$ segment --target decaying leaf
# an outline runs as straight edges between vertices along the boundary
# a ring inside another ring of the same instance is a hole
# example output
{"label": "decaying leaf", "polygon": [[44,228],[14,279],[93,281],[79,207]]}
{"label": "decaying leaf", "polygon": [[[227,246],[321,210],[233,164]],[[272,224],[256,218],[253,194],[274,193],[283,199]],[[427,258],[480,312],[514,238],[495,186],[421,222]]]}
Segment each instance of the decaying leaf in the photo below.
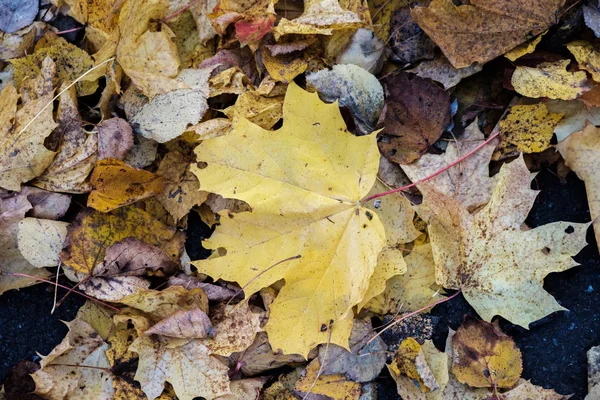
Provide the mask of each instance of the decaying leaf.
{"label": "decaying leaf", "polygon": [[80,400],[92,398],[100,400],[108,400],[113,399],[114,390],[112,386],[111,374],[107,371],[101,369],[85,368],[77,368],[76,365],[88,365],[92,367],[108,368],[109,364],[104,352],[108,347],[97,333],[86,323],[77,319],[67,324],[70,331],[60,344],[47,356],[42,356],[41,369],[31,375],[36,383],[36,392],[47,399],[58,400],[69,398]]}
{"label": "decaying leaf", "polygon": [[98,158],[100,160],[109,158],[123,160],[134,145],[134,138],[131,126],[129,124],[126,120],[116,117],[101,121],[97,126],[98,144]]}
{"label": "decaying leaf", "polygon": [[196,277],[183,274],[180,274],[175,276],[170,277],[168,283],[169,286],[181,286],[187,289],[198,288],[203,289],[210,301],[219,301],[228,300],[235,296],[236,292],[234,290],[214,284],[204,282]]}
{"label": "decaying leaf", "polygon": [[309,392],[317,396],[322,396],[334,400],[358,400],[361,393],[360,384],[348,380],[342,375],[317,375],[321,365],[317,358],[308,365],[303,374],[297,381],[295,385],[294,392],[301,396],[306,396]]}
{"label": "decaying leaf", "polygon": [[390,60],[401,65],[410,64],[421,60],[434,58],[436,46],[414,20],[411,14],[410,7],[400,7],[393,12],[390,22],[390,31],[389,44],[386,53]]}
{"label": "decaying leaf", "polygon": [[85,193],[90,191],[91,187],[87,179],[97,159],[98,139],[96,134],[90,134],[84,131],[74,87],[73,87],[61,95],[56,120],[58,127],[48,139],[57,153],[53,160],[39,177],[33,181],[34,185],[47,190],[74,193]]}
{"label": "decaying leaf", "polygon": [[260,377],[256,378],[235,380],[230,383],[230,387],[231,393],[217,398],[219,400],[244,400],[248,399],[257,398],[259,395],[263,386],[269,378],[266,377]]}
{"label": "decaying leaf", "polygon": [[533,53],[546,32],[544,32],[528,42],[522,44],[514,48],[508,52],[504,54],[506,58],[513,62],[527,54]]}
{"label": "decaying leaf", "polygon": [[433,0],[428,7],[417,7],[412,10],[412,15],[419,25],[442,50],[451,63],[457,68],[467,67],[475,62],[484,63],[503,54],[532,37],[545,31],[557,22],[559,9],[564,5],[564,0],[546,0],[534,2],[496,2],[492,0],[471,0],[469,5],[455,6],[451,0]]}
{"label": "decaying leaf", "polygon": [[419,215],[427,222],[436,268],[436,281],[445,288],[461,290],[467,300],[484,320],[489,321],[496,315],[500,315],[513,323],[526,327],[531,323],[555,311],[564,309],[552,296],[543,290],[543,278],[550,272],[563,271],[576,265],[572,258],[585,246],[585,235],[588,225],[568,222],[555,222],[526,231],[520,229],[537,195],[536,191],[530,189],[530,175],[521,156],[515,161],[503,165],[498,176],[498,181],[488,205],[474,215],[470,215],[464,206],[455,200],[437,191],[433,185],[423,185],[424,202],[418,209]]}
{"label": "decaying leaf", "polygon": [[241,302],[234,306],[226,305],[211,313],[212,320],[214,325],[214,336],[203,341],[211,353],[223,356],[228,356],[235,352],[245,351],[254,341],[256,334],[262,330],[260,326],[260,314],[252,311],[247,302]]}
{"label": "decaying leaf", "polygon": [[556,146],[565,161],[566,165],[577,173],[577,174],[585,183],[590,215],[593,222],[596,240],[600,243],[600,211],[598,200],[600,197],[600,181],[597,174],[596,161],[600,151],[600,129],[589,124],[581,131],[572,134]]}
{"label": "decaying leaf", "polygon": [[133,206],[126,206],[107,213],[97,211],[81,213],[75,222],[69,225],[67,242],[61,254],[62,263],[82,273],[90,273],[97,263],[104,259],[106,249],[115,243],[129,237],[137,238],[146,243],[159,246],[171,259],[178,259],[182,247],[181,237],[177,235],[174,229],[159,222],[151,215]]}
{"label": "decaying leaf", "polygon": [[379,122],[383,127],[378,144],[383,155],[391,161],[403,164],[408,164],[418,159],[431,146],[437,141],[450,122],[450,98],[446,92],[430,80],[420,78],[408,73],[402,73],[385,80],[386,99],[384,108]]}
{"label": "decaying leaf", "polygon": [[[52,91],[35,99],[31,99],[23,104],[21,108],[17,110],[17,102],[20,98],[13,85],[9,84],[0,92],[0,187],[12,190],[20,191],[21,183],[31,180],[41,174],[54,158],[55,153],[47,149],[44,145],[45,138],[49,136],[57,125],[53,119],[51,107],[46,107],[53,97]],[[53,62],[48,58],[45,62],[48,69],[53,70]]]}
{"label": "decaying leaf", "polygon": [[593,45],[588,42],[582,41],[568,43],[567,47],[574,56],[579,65],[579,68],[583,69],[590,73],[594,81],[600,82],[600,52],[597,51]]}
{"label": "decaying leaf", "polygon": [[556,100],[552,100],[545,104],[549,112],[556,113],[561,113],[565,115],[556,126],[554,132],[558,142],[560,142],[567,138],[570,134],[583,130],[585,128],[587,121],[595,125],[600,125],[600,107],[593,106],[588,109],[583,101],[575,100],[570,101]]}
{"label": "decaying leaf", "polygon": [[23,28],[32,23],[38,12],[39,6],[39,2],[36,0],[9,0],[1,3],[0,6],[0,30],[9,33],[13,33]]}
{"label": "decaying leaf", "polygon": [[381,69],[383,65],[383,53],[386,45],[370,30],[365,28],[360,28],[353,34],[349,43],[336,57],[336,64],[351,64],[362,68],[373,74],[378,73]]}
{"label": "decaying leaf", "polygon": [[88,201],[88,206],[103,212],[107,212],[115,209],[155,195],[162,192],[165,185],[165,180],[160,176],[145,170],[133,168],[122,161],[114,159],[105,159],[98,162],[92,174],[90,181],[94,188],[90,194]]}
{"label": "decaying leaf", "polygon": [[588,83],[586,74],[582,71],[572,72],[567,71],[566,69],[570,62],[569,60],[562,60],[555,62],[543,63],[535,67],[518,66],[512,76],[511,82],[516,92],[524,96],[535,98],[547,97],[553,99],[572,100],[585,92],[591,88]]}
{"label": "decaying leaf", "polygon": [[[120,300],[119,302],[128,306],[144,312],[151,322],[157,322],[174,314],[179,311],[185,310],[189,311],[198,308],[204,312],[208,312],[208,300],[202,289],[193,289],[187,290],[181,287],[176,286],[167,288],[161,291],[150,289],[140,290],[133,294]],[[149,326],[137,327],[144,332]]]}
{"label": "decaying leaf", "polygon": [[455,334],[452,341],[453,351],[452,372],[460,382],[476,387],[486,387],[511,388],[518,382],[522,371],[522,364],[521,353],[512,339],[506,335],[497,327],[487,322],[470,318],[466,318]]}
{"label": "decaying leaf", "polygon": [[292,365],[296,363],[301,363],[305,361],[303,356],[296,354],[287,355],[275,353],[269,343],[266,332],[259,332],[256,336],[255,340],[250,347],[238,354],[233,353],[234,360],[242,365],[241,370],[246,376],[253,376],[272,369],[278,368],[285,365]]}
{"label": "decaying leaf", "polygon": [[214,330],[211,322],[206,313],[198,308],[190,310],[184,310],[178,311],[154,325],[143,333],[147,335],[155,334],[170,337],[192,339],[203,339],[214,335]]}
{"label": "decaying leaf", "polygon": [[568,395],[563,395],[558,393],[553,390],[534,385],[529,381],[521,379],[518,386],[502,394],[504,400],[520,400],[525,399],[548,400],[567,400],[572,396]]}
{"label": "decaying leaf", "polygon": [[[434,184],[437,190],[457,200],[470,211],[475,210],[489,201],[497,179],[489,176],[489,163],[497,143],[496,140],[489,143],[479,151],[456,166],[449,169],[429,180],[429,184]],[[419,181],[440,170],[474,149],[483,143],[485,139],[483,133],[479,130],[477,118],[465,130],[462,136],[455,142],[449,143],[444,154],[440,155],[430,154],[425,154],[419,159],[411,164],[401,165],[402,169],[413,182]],[[536,129],[530,123],[528,129]]]}
{"label": "decaying leaf", "polygon": [[[241,119],[229,134],[205,141],[195,150],[199,160],[209,164],[203,169],[192,166],[204,189],[229,198],[241,199],[252,207],[252,211],[236,214],[220,213],[221,223],[205,246],[215,249],[223,246],[228,251],[225,256],[193,262],[199,271],[215,278],[238,282],[248,295],[283,278],[287,281],[270,309],[270,318],[265,328],[274,349],[305,355],[316,345],[329,341],[346,348],[351,323],[347,319],[351,308],[362,300],[375,266],[378,254],[385,242],[383,227],[376,214],[356,205],[374,183],[379,158],[374,135],[356,137],[347,132],[337,105],[323,104],[316,95],[305,92],[294,84],[289,85],[284,105],[284,127],[276,131],[268,131]],[[328,335],[327,328],[333,321],[333,331]],[[231,147],[238,149],[234,156],[230,151]]]}
{"label": "decaying leaf", "polygon": [[[246,91],[239,95],[234,105],[222,111],[232,120],[239,118],[244,118],[256,124],[265,129],[270,129],[282,118],[283,96],[268,97],[260,95],[257,91]],[[207,139],[218,136],[231,130],[231,121],[226,122],[218,119],[213,119],[195,126],[195,132],[203,139]]]}
{"label": "decaying leaf", "polygon": [[564,114],[549,112],[545,104],[539,103],[531,105],[516,105],[511,107],[506,118],[500,121],[500,141],[499,148],[494,156],[494,159],[519,152],[528,153],[540,153],[549,147],[555,129]]}
{"label": "decaying leaf", "polygon": [[384,103],[383,89],[376,77],[367,71],[355,65],[339,65],[334,65],[333,70],[322,70],[306,75],[307,83],[316,89],[324,100],[330,102],[338,100],[340,105],[347,107],[351,112],[359,131],[363,134],[367,134],[373,131],[378,120]]}
{"label": "decaying leaf", "polygon": [[174,348],[169,348],[155,337],[141,336],[135,340],[129,349],[139,354],[139,363],[134,380],[140,382],[142,389],[147,396],[149,400],[154,400],[163,392],[165,381],[169,382],[173,387],[177,396],[181,400],[191,400],[198,396],[211,400],[223,395],[230,393],[229,384],[229,379],[227,375],[228,368],[215,358],[210,356],[207,348],[198,341],[191,341],[184,345]]}
{"label": "decaying leaf", "polygon": [[34,266],[39,268],[57,266],[60,262],[60,253],[62,249],[63,243],[67,235],[67,229],[68,223],[60,221],[56,221],[32,218],[26,218],[19,222],[18,233],[18,246],[21,253],[26,260]]}

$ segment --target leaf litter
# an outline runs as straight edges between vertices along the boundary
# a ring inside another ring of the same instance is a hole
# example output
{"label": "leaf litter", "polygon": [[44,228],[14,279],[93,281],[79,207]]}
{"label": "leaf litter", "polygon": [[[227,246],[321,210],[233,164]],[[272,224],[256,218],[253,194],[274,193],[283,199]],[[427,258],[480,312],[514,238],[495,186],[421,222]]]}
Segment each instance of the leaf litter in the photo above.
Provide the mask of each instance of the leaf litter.
{"label": "leaf litter", "polygon": [[[528,164],[557,149],[560,161],[584,180],[595,232],[599,232],[595,161],[599,151],[597,121],[600,64],[595,42],[600,14],[593,5],[561,0],[511,2],[434,0],[430,2],[319,0],[287,3],[274,1],[52,0],[48,13],[39,13],[34,1],[0,5],[1,52],[11,55],[0,63],[2,73],[0,159],[0,293],[65,276],[56,285],[67,289],[54,304],[58,308],[66,296],[84,295],[88,298],[63,341],[37,364],[29,367],[33,383],[5,391],[9,400],[28,392],[42,399],[367,399],[379,378],[392,376],[399,396],[408,399],[560,399],[568,397],[524,380],[521,352],[497,324],[498,316],[525,328],[552,313],[566,310],[542,287],[545,276],[577,266],[573,259],[586,244],[587,224],[559,220],[533,229],[524,224],[538,192],[531,189],[532,173]],[[422,324],[407,321],[461,293],[481,318],[467,318],[456,332],[450,331],[444,351],[437,350]],[[559,40],[554,33],[567,15],[580,11],[588,33]],[[193,212],[210,225],[210,238],[192,236]],[[61,18],[70,18],[85,35],[68,36],[55,27]],[[380,334],[393,328],[409,333],[402,339]],[[186,250],[202,246],[207,256],[190,258]],[[596,378],[590,374],[590,397],[597,391]],[[564,46],[572,54],[551,52],[555,45]]]}

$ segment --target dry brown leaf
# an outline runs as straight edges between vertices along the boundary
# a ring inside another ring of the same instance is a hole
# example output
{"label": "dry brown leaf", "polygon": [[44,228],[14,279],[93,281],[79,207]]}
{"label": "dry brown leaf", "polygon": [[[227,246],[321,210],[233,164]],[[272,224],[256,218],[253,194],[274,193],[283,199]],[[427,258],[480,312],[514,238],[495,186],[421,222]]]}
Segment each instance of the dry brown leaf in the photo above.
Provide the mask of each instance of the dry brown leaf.
{"label": "dry brown leaf", "polygon": [[145,336],[155,334],[169,337],[189,339],[203,339],[214,335],[214,330],[211,322],[206,313],[198,308],[190,310],[181,310],[176,312],[170,316],[160,321],[144,332]]}
{"label": "dry brown leaf", "polygon": [[431,146],[437,141],[445,129],[450,123],[450,99],[447,93],[431,81],[406,73],[402,73],[389,78],[385,82],[386,99],[380,122],[383,127],[378,144],[383,155],[391,161],[403,164],[408,164],[418,159]]}
{"label": "dry brown leaf", "polygon": [[467,67],[458,69],[453,66],[452,65],[445,56],[442,55],[430,61],[423,61],[416,67],[407,71],[407,72],[411,72],[422,78],[428,78],[433,80],[442,84],[446,90],[447,90],[455,86],[463,79],[479,72],[482,70],[483,66],[477,63]]}
{"label": "dry brown leaf", "polygon": [[167,154],[160,163],[156,174],[164,179],[164,187],[160,193],[156,196],[158,200],[169,213],[177,221],[184,217],[194,206],[202,204],[208,198],[208,193],[204,191],[200,191],[200,185],[193,173],[189,171],[190,161],[181,152],[173,151]]}
{"label": "dry brown leaf", "polygon": [[506,335],[497,327],[487,322],[467,317],[457,331],[452,340],[453,351],[452,372],[459,381],[474,387],[511,388],[518,382],[522,371],[522,360],[521,353],[512,339]]}
{"label": "dry brown leaf", "polygon": [[87,206],[103,212],[107,212],[115,209],[155,195],[162,192],[166,182],[163,178],[153,173],[140,169],[133,168],[122,161],[114,159],[106,159],[98,162],[92,174],[90,181],[94,188],[90,194],[88,199]]}
{"label": "dry brown leaf", "polygon": [[[112,400],[114,392],[110,373],[102,369],[86,368],[78,368],[74,365],[87,365],[92,367],[109,368],[108,360],[104,353],[108,346],[96,332],[86,323],[77,319],[67,324],[69,332],[60,344],[47,356],[42,356],[40,363],[41,369],[31,375],[36,383],[36,393],[42,395],[45,399],[54,400],[61,400],[67,398],[77,400],[93,399],[104,400]],[[55,364],[68,364],[66,365],[53,365]]]}
{"label": "dry brown leaf", "polygon": [[90,184],[86,181],[97,159],[98,139],[96,134],[90,134],[84,131],[74,86],[60,96],[60,101],[56,120],[58,127],[48,139],[57,153],[51,163],[37,179],[33,181],[34,185],[46,190],[73,193],[85,193],[91,190]]}
{"label": "dry brown leaf", "polygon": [[493,0],[471,0],[469,5],[455,6],[451,0],[433,0],[428,7],[417,7],[412,10],[412,15],[419,25],[442,50],[451,63],[457,68],[467,67],[475,62],[484,63],[501,55],[529,39],[534,35],[542,33],[557,22],[559,9],[564,4],[564,0],[545,0],[534,2],[525,2],[515,1],[497,2]]}
{"label": "dry brown leaf", "polygon": [[253,312],[246,301],[233,305],[228,305],[222,306],[211,312],[211,318],[214,328],[214,337],[203,340],[206,346],[212,354],[224,356],[230,356],[232,353],[246,350],[254,341],[256,334],[262,330],[260,326],[261,320],[261,314]]}
{"label": "dry brown leaf", "polygon": [[128,122],[120,118],[116,117],[101,121],[97,126],[96,125],[98,138],[98,160],[106,159],[110,158],[114,159],[123,160],[132,148],[134,143],[134,139],[132,129]]}
{"label": "dry brown leaf", "polygon": [[[175,287],[169,287],[161,291],[150,289],[141,290],[136,293],[121,299],[119,302],[128,306],[144,312],[150,318],[151,322],[157,322],[172,315],[178,311],[199,309],[205,312],[208,312],[208,300],[202,289],[195,289],[187,290],[181,287],[173,286]],[[143,328],[137,327],[143,331],[150,327]]]}
{"label": "dry brown leaf", "polygon": [[577,174],[585,183],[590,215],[593,222],[596,240],[600,245],[600,205],[598,201],[600,198],[600,180],[598,177],[597,160],[600,155],[600,129],[588,123],[586,127],[581,131],[572,134],[556,146],[565,161],[566,165],[577,173]]}
{"label": "dry brown leaf", "polygon": [[[52,117],[52,107],[45,106],[52,101],[53,92],[45,94],[40,97],[26,101],[21,108],[17,110],[17,103],[19,97],[13,85],[9,84],[4,88],[0,94],[0,187],[11,190],[20,191],[21,183],[26,182],[40,175],[51,162],[56,154],[44,147],[44,140],[52,133],[53,129],[57,126]],[[45,70],[52,76],[54,68],[52,60],[48,59],[44,61]]]}
{"label": "dry brown leaf", "polygon": [[[470,212],[486,204],[490,198],[497,179],[489,176],[489,164],[493,153],[498,141],[494,140],[456,166],[451,168],[429,180],[427,184],[434,184],[437,190],[457,200],[466,207]],[[456,160],[473,150],[484,142],[485,138],[483,134],[479,129],[477,119],[465,129],[462,136],[455,142],[450,142],[442,155],[425,154],[418,160],[411,164],[401,165],[402,169],[413,182],[419,181],[449,165]]]}
{"label": "dry brown leaf", "polygon": [[57,220],[65,215],[68,210],[71,203],[71,196],[66,194],[55,193],[32,187],[27,186],[22,188],[21,193],[27,196],[27,199],[33,207],[27,214],[32,217],[44,219]]}

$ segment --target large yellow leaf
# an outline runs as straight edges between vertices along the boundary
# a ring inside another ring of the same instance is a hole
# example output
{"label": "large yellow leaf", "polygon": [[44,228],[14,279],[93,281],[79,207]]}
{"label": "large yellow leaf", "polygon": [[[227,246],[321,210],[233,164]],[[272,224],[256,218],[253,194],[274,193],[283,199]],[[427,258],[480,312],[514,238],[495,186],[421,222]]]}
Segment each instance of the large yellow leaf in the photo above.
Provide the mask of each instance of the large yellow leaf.
{"label": "large yellow leaf", "polygon": [[497,314],[512,322],[526,328],[531,323],[555,311],[564,310],[551,295],[543,290],[543,278],[551,272],[561,272],[578,264],[571,259],[586,245],[585,234],[588,224],[556,222],[529,230],[522,230],[521,227],[538,193],[530,188],[530,175],[522,157],[508,164],[503,165],[498,178],[498,183],[487,206],[474,215],[469,214],[466,208],[455,200],[439,192],[431,185],[422,185],[424,200],[418,211],[422,218],[427,221],[436,269],[436,281],[445,288],[461,289],[465,297],[483,319],[489,321]]}
{"label": "large yellow leaf", "polygon": [[[328,326],[333,322],[331,342],[347,348],[352,316],[351,308],[363,299],[376,264],[378,254],[385,244],[384,228],[376,214],[362,207],[359,202],[369,191],[375,181],[379,160],[375,135],[356,137],[347,131],[337,105],[321,103],[316,94],[310,94],[291,83],[285,99],[283,128],[276,131],[267,131],[243,119],[237,121],[233,130],[224,136],[204,141],[196,150],[198,160],[209,164],[203,170],[192,165],[192,171],[199,177],[201,189],[248,202],[253,211],[236,214],[221,213],[221,223],[206,245],[211,249],[226,248],[226,256],[194,262],[199,271],[212,277],[239,282],[250,295],[282,278],[287,282],[270,308],[270,318],[266,328],[273,348],[306,356],[312,347],[329,339]],[[344,329],[338,324],[345,318]],[[288,260],[270,269],[275,263]]]}
{"label": "large yellow leaf", "polygon": [[569,60],[560,60],[555,62],[550,62],[539,64],[536,68],[524,66],[518,66],[512,76],[511,82],[516,92],[524,96],[535,98],[547,97],[553,99],[573,100],[591,88],[587,81],[587,77],[584,71],[570,72],[566,70],[570,62]]}

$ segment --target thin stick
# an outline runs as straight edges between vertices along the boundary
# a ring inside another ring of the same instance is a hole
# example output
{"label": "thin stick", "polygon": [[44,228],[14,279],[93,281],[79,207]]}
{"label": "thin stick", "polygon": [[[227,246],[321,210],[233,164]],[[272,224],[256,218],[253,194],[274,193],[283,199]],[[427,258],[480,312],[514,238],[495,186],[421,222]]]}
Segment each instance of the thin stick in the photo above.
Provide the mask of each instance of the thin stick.
{"label": "thin stick", "polygon": [[245,288],[257,279],[263,274],[267,272],[273,268],[285,262],[301,258],[301,255],[295,255],[297,256],[290,257],[282,260],[262,271],[254,277],[240,289],[234,294],[226,304],[227,307],[235,297],[236,298],[239,294],[243,292]]}
{"label": "thin stick", "polygon": [[395,189],[370,196],[363,200],[361,203],[366,203],[371,200],[391,194],[406,190],[419,184],[427,181],[433,178],[442,173],[461,162],[475,153],[495,139],[499,136],[499,131],[490,136],[487,140],[472,150],[443,168],[422,179],[405,186]]}
{"label": "thin stick", "polygon": [[[47,283],[58,286],[65,289],[70,290],[71,288],[48,280],[30,275],[21,273],[9,273],[0,271],[0,275],[9,276],[17,276],[29,278],[38,281]],[[90,300],[98,303],[117,312],[122,311],[118,308],[105,303],[82,292],[74,290],[72,291]]]}
{"label": "thin stick", "polygon": [[57,306],[57,299],[58,285],[59,274],[61,266],[62,263],[60,261],[59,264],[57,268],[55,285],[54,293],[53,306],[51,311],[50,314],[53,314]]}
{"label": "thin stick", "polygon": [[55,32],[55,34],[59,35],[64,34],[75,32],[80,30],[85,29],[85,26],[80,26],[82,27],[78,27],[62,31]]}
{"label": "thin stick", "polygon": [[100,367],[96,366],[92,366],[73,364],[53,363],[54,364],[49,364],[46,366],[62,366],[69,367],[84,368],[97,369],[105,371],[109,373],[112,373],[109,368]]}
{"label": "thin stick", "polygon": [[368,341],[366,345],[368,345],[374,340],[382,334],[393,326],[419,313],[435,306],[441,304],[450,300],[462,292],[460,290],[448,297],[437,301],[434,303],[428,305],[405,315],[391,323],[386,327],[374,336]]}
{"label": "thin stick", "polygon": [[185,11],[194,5],[200,2],[202,0],[194,0],[187,5],[176,11],[168,16],[164,17],[163,20],[163,21],[167,21],[171,19],[172,19]]}

